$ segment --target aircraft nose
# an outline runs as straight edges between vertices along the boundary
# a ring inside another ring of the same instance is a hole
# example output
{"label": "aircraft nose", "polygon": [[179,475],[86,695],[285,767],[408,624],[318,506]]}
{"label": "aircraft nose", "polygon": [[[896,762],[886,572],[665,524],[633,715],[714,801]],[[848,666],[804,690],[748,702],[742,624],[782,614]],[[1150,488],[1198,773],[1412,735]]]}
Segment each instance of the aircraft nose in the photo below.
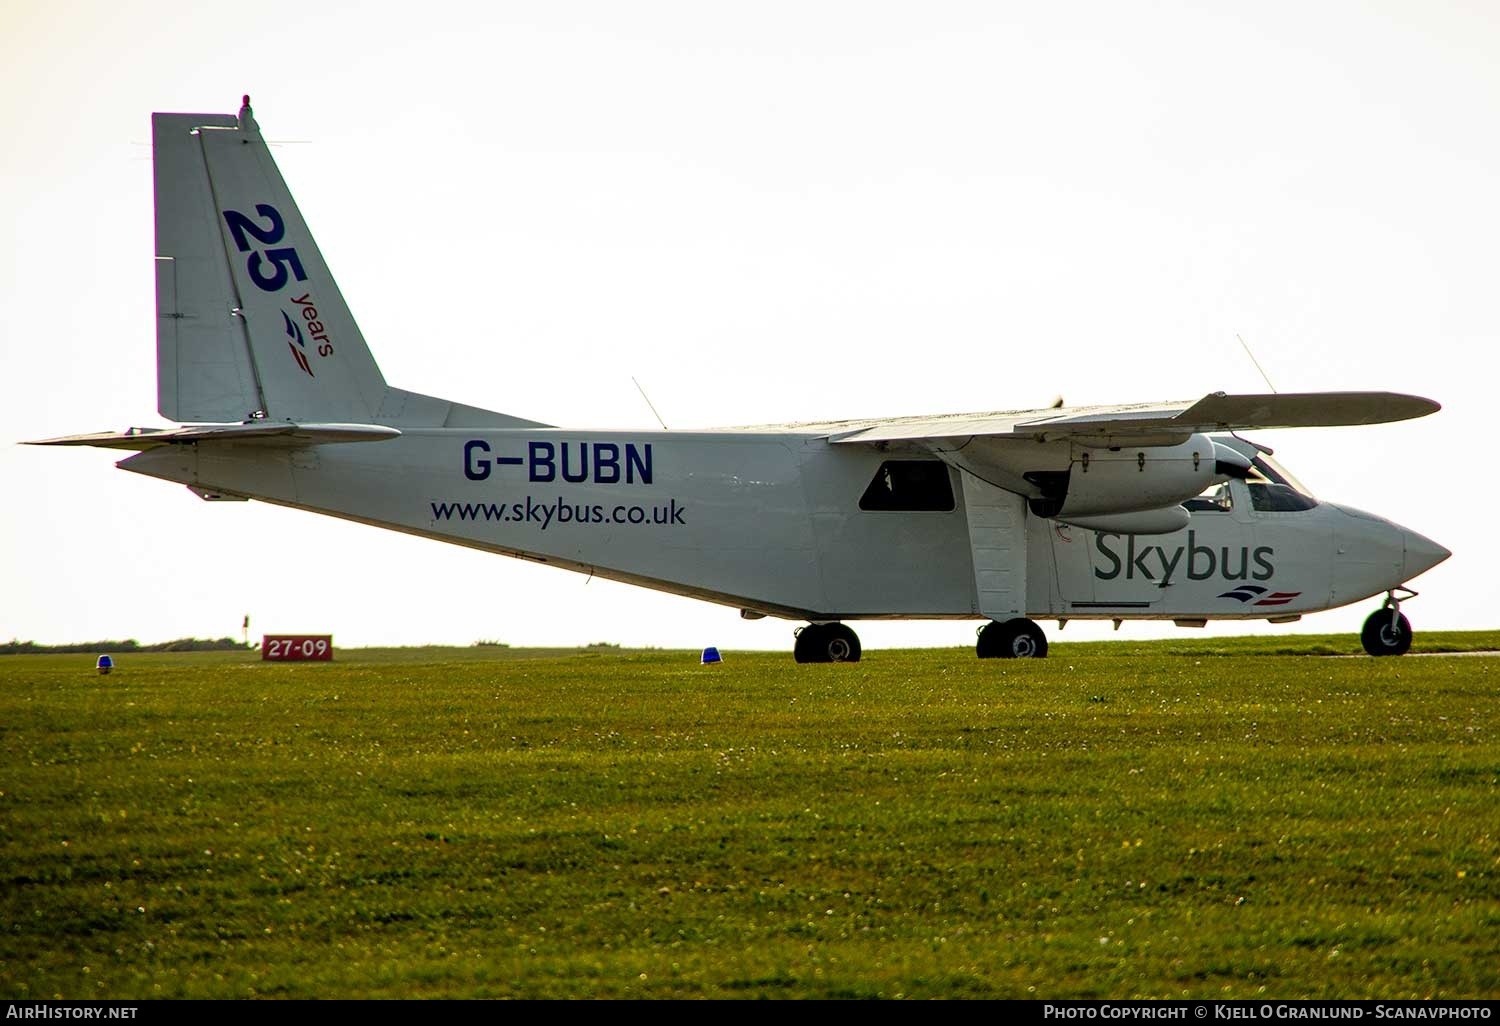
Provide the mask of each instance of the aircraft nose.
{"label": "aircraft nose", "polygon": [[1451,556],[1451,551],[1418,533],[1402,528],[1402,535],[1404,548],[1403,573],[1408,580],[1439,564]]}

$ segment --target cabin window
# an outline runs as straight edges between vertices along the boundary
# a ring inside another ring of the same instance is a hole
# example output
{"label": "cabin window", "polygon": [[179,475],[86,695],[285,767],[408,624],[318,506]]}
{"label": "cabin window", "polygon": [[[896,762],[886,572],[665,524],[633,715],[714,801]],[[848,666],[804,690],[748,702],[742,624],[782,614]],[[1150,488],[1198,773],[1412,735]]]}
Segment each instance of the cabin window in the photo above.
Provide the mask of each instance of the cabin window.
{"label": "cabin window", "polygon": [[859,509],[866,511],[953,511],[955,504],[948,465],[938,460],[891,460],[882,463],[859,501]]}

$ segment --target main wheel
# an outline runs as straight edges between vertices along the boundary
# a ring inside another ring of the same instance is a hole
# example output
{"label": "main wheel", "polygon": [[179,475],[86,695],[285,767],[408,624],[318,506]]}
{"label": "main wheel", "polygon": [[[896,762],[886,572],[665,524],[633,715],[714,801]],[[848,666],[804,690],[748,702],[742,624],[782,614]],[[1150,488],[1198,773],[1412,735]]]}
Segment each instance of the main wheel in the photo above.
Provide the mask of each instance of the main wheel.
{"label": "main wheel", "polygon": [[843,623],[814,623],[802,628],[797,634],[793,657],[798,663],[857,662],[861,657],[861,646],[856,634]]}
{"label": "main wheel", "polygon": [[979,634],[976,651],[979,658],[1044,658],[1047,654],[1048,647],[1045,635],[1041,628],[1031,620],[1021,616],[1001,623],[993,621],[983,627]]}
{"label": "main wheel", "polygon": [[1371,614],[1364,623],[1361,633],[1362,646],[1367,653],[1373,656],[1396,656],[1405,654],[1411,646],[1412,634],[1409,622],[1404,614],[1396,613],[1393,626],[1391,609],[1383,608]]}

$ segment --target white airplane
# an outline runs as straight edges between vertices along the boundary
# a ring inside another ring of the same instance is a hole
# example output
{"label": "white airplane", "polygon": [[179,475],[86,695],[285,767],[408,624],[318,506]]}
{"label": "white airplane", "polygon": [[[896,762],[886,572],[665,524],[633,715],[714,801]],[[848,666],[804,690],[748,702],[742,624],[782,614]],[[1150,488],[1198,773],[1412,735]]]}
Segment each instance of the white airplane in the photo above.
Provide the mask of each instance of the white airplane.
{"label": "white airplane", "polygon": [[238,114],[153,114],[159,413],[184,426],[65,437],[37,443],[137,450],[120,468],[185,484],[203,499],[267,501],[736,607],[746,619],[774,616],[810,622],[794,633],[798,662],[858,661],[861,647],[847,620],[924,618],[980,619],[978,657],[1042,657],[1048,646],[1036,619],[1152,619],[1199,627],[1212,619],[1283,621],[1386,593],[1361,634],[1371,655],[1404,654],[1412,636],[1400,603],[1416,594],[1405,583],[1451,555],[1441,545],[1377,516],[1315,499],[1271,459],[1271,450],[1233,435],[1235,430],[1373,424],[1424,416],[1440,409],[1431,399],[1381,392],[1205,396],[1197,401],[693,431],[601,431],[565,429],[387,386],[272,157],[246,99]]}

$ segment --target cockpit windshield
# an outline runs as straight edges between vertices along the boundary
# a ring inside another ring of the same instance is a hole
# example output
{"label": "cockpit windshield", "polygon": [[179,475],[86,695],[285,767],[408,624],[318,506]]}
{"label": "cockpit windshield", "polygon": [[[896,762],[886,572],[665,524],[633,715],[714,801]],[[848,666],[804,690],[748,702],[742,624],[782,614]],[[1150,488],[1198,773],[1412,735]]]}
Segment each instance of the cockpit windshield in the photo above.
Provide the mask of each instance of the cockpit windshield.
{"label": "cockpit windshield", "polygon": [[1313,498],[1309,490],[1270,455],[1258,451],[1251,456],[1253,467],[1257,470],[1270,482],[1285,485],[1307,498]]}
{"label": "cockpit windshield", "polygon": [[1268,456],[1258,452],[1252,459],[1252,470],[1246,481],[1254,510],[1265,512],[1292,512],[1310,509],[1318,505],[1317,500],[1306,493],[1296,481]]}
{"label": "cockpit windshield", "polygon": [[1319,503],[1302,484],[1268,454],[1262,452],[1249,443],[1236,437],[1214,439],[1240,452],[1251,460],[1252,468],[1246,480],[1253,509],[1262,512],[1295,512],[1314,508]]}

